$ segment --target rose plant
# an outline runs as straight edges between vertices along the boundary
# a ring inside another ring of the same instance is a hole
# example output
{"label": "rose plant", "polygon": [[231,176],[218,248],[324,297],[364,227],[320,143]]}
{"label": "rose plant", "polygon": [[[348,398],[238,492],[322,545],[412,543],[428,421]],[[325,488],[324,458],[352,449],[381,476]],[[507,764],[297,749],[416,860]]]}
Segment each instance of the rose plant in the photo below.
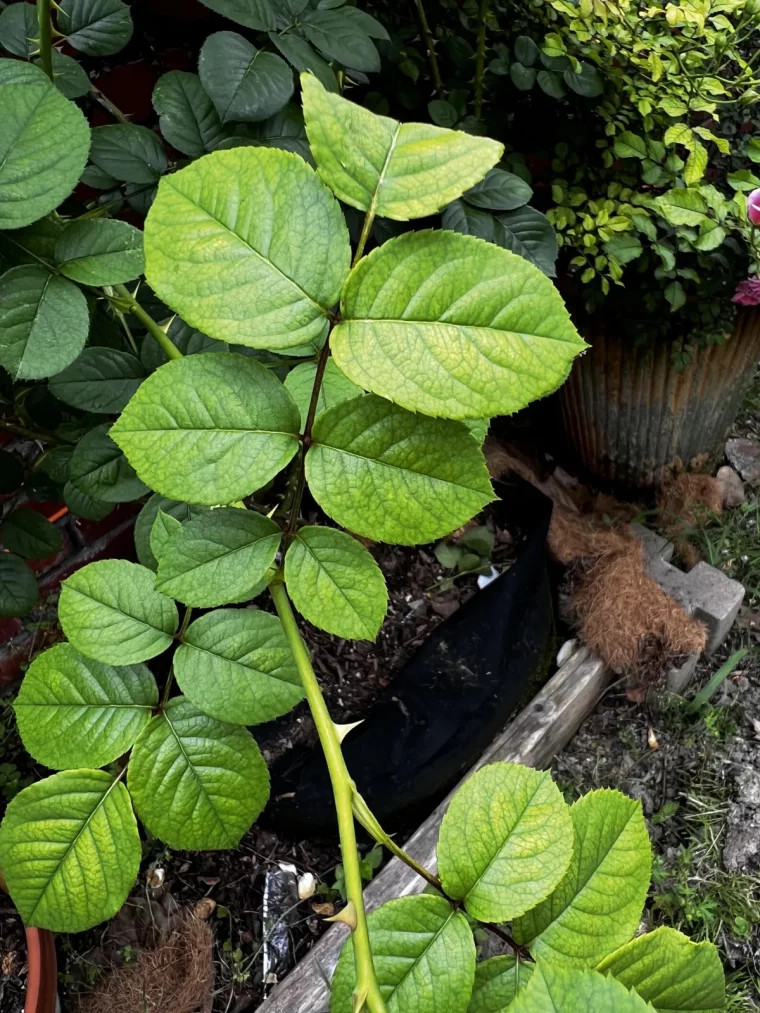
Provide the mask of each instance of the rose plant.
{"label": "rose plant", "polygon": [[[489,138],[378,116],[301,76],[305,128],[316,171],[296,153],[251,144],[213,152],[162,178],[142,235],[106,217],[62,219],[54,247],[4,290],[6,355],[40,364],[71,353],[66,344],[95,299],[139,320],[167,360],[133,386],[116,422],[89,434],[92,471],[106,471],[111,485],[154,492],[140,517],[141,559],[93,562],[66,579],[58,613],[67,640],[35,658],[15,703],[20,734],[33,758],[57,772],[21,791],[10,803],[0,829],[0,869],[25,923],[62,931],[83,930],[115,914],[136,882],[141,855],[138,823],[173,848],[233,848],[268,801],[267,767],[248,727],[286,713],[306,697],[333,783],[348,902],[340,917],[352,930],[333,981],[332,1012],[510,1010],[514,1013],[595,1007],[628,1011],[723,1008],[723,976],[716,950],[665,929],[633,940],[648,888],[651,855],[640,805],[613,791],[595,792],[569,808],[548,775],[508,763],[485,768],[459,790],[441,827],[437,875],[420,867],[381,829],[351,780],[294,613],[340,637],[374,639],[388,603],[383,575],[358,536],[403,544],[428,543],[462,526],[493,498],[478,433],[490,415],[511,413],[558,387],[583,345],[554,286],[537,267],[497,245],[447,230],[408,231],[364,253],[376,217],[404,222],[431,216],[476,187],[501,157],[502,146]],[[86,164],[90,141],[82,116],[37,67],[0,60],[0,93],[9,123],[0,175],[0,221],[16,235],[53,211],[68,195]],[[357,819],[380,842],[413,866],[438,894],[396,899],[367,918],[355,834]],[[204,348],[187,356],[125,286],[140,276],[144,261],[146,282]],[[471,920],[504,937],[515,955],[477,966]],[[354,252],[339,201],[365,214]],[[161,689],[146,662],[171,650],[171,666]],[[304,523],[306,488],[331,523]],[[272,488],[275,506],[265,511],[253,494]],[[274,608],[225,608],[266,596]],[[59,301],[39,309],[51,289]]]}

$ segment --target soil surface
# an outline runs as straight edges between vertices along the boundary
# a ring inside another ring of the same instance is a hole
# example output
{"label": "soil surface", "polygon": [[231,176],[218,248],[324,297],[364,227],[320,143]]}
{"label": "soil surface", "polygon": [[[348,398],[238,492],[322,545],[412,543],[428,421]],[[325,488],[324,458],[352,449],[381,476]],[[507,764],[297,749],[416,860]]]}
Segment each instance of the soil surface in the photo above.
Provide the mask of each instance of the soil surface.
{"label": "soil surface", "polygon": [[13,908],[6,904],[4,895],[0,893],[0,1010],[4,1013],[24,1013],[24,1001],[26,989],[27,965],[27,953],[24,929],[20,919]]}
{"label": "soil surface", "polygon": [[687,714],[687,702],[668,693],[644,706],[627,701],[622,685],[611,689],[553,765],[553,774],[569,801],[590,790],[610,786],[641,800],[654,850],[653,883],[645,916],[649,929],[667,923],[698,939],[709,939],[720,946],[735,1003],[729,1009],[745,1011],[760,1009],[760,653],[760,634],[747,631],[748,612],[713,659],[702,659],[688,696],[692,696],[739,646],[753,646],[699,716]]}

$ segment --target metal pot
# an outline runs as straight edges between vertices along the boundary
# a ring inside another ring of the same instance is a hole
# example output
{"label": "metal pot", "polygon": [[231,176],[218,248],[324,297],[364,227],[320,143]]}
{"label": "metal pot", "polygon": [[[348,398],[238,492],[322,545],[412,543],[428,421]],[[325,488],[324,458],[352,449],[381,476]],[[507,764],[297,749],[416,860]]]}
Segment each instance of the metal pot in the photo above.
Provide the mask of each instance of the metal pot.
{"label": "metal pot", "polygon": [[592,479],[623,487],[650,487],[658,484],[670,474],[683,468],[705,471],[714,464],[754,375],[760,353],[760,306],[740,309],[732,338],[723,344],[696,350],[691,363],[680,371],[673,364],[674,346],[667,342],[650,342],[636,347],[608,327],[583,334],[592,347],[575,361],[571,374],[558,395],[568,457]]}

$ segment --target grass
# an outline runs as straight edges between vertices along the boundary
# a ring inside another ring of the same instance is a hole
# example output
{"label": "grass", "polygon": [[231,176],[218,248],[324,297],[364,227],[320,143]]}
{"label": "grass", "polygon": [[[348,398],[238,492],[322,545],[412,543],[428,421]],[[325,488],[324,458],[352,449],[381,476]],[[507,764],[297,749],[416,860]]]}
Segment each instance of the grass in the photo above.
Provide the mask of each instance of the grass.
{"label": "grass", "polygon": [[703,558],[709,563],[745,585],[747,593],[745,603],[751,607],[760,606],[760,499],[756,498],[720,516],[710,515],[702,526],[690,528],[684,533],[699,549]]}

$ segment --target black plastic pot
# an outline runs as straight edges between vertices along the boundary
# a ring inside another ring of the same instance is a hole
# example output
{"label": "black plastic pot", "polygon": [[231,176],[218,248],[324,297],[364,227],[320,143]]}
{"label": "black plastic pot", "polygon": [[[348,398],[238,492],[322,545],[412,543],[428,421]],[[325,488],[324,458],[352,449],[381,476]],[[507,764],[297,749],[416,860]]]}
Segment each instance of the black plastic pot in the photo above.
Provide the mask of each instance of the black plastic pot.
{"label": "black plastic pot", "polygon": [[[528,536],[514,565],[439,626],[398,674],[359,727],[349,733],[343,745],[347,765],[367,803],[386,828],[393,830],[427,814],[469,769],[504,725],[522,699],[534,691],[547,672],[554,641],[552,597],[545,560],[545,544],[552,504],[528,484],[517,480],[496,485],[500,500],[498,508],[505,524],[517,524]],[[272,799],[263,817],[263,823],[296,835],[325,837],[336,834],[331,787],[323,757],[318,749],[297,748],[272,765]]]}

